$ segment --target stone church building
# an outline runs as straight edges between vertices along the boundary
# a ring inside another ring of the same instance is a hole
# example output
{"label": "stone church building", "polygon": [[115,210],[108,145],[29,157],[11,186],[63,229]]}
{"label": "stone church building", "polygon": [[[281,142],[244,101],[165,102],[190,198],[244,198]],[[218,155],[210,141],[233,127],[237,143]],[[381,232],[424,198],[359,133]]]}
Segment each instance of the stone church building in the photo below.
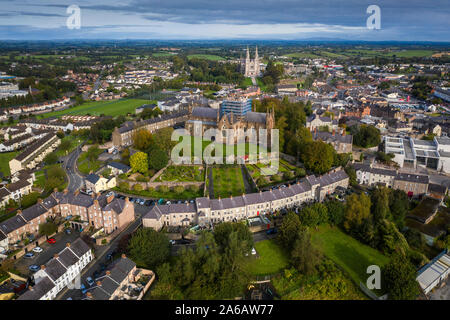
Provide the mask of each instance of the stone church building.
{"label": "stone church building", "polygon": [[258,48],[256,47],[255,53],[255,57],[254,59],[250,59],[250,53],[248,47],[247,48],[246,53],[246,57],[245,59],[241,58],[240,69],[241,73],[243,73],[245,77],[256,77],[260,76],[261,72],[260,67],[260,59],[258,55]]}

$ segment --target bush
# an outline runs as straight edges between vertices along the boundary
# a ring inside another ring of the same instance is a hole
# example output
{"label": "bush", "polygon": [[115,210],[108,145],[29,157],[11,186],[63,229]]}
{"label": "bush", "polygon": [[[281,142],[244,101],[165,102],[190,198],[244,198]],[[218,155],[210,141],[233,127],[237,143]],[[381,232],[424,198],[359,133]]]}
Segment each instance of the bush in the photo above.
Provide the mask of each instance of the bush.
{"label": "bush", "polygon": [[119,184],[119,188],[123,190],[129,190],[129,184],[126,182],[120,182]]}
{"label": "bush", "polygon": [[158,190],[163,193],[166,193],[170,191],[168,190],[170,190],[168,186],[164,185],[160,185],[162,186],[159,186]]}
{"label": "bush", "polygon": [[298,168],[294,171],[296,171],[296,176],[300,177],[304,177],[306,174],[306,173],[305,169],[301,168]]}
{"label": "bush", "polygon": [[138,191],[138,192],[143,190],[143,188],[141,184],[136,184],[133,186],[133,190]]}
{"label": "bush", "polygon": [[283,174],[284,179],[289,180],[294,178],[294,174],[290,171],[288,171]]}
{"label": "bush", "polygon": [[198,192],[199,190],[199,186],[197,185],[190,185],[189,188],[190,191],[194,192]]}
{"label": "bush", "polygon": [[275,182],[280,182],[282,180],[282,176],[279,174],[275,174],[277,175],[273,175],[271,178],[272,181]]}
{"label": "bush", "polygon": [[174,188],[173,186],[173,191],[177,194],[182,194],[185,190],[186,189],[182,186],[175,186]]}
{"label": "bush", "polygon": [[150,192],[152,192],[156,189],[153,187],[149,187],[146,189]]}

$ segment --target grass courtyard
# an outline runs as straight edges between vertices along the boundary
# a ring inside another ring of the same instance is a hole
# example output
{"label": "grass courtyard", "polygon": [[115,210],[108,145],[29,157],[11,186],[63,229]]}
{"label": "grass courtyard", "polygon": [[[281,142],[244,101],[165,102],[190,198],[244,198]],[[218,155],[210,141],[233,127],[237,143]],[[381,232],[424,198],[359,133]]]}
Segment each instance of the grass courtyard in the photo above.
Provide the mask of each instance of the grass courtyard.
{"label": "grass courtyard", "polygon": [[245,188],[241,169],[239,166],[223,165],[221,166],[212,168],[214,198],[225,198],[231,196],[237,196],[241,195],[245,192]]}
{"label": "grass courtyard", "polygon": [[106,101],[93,101],[84,103],[78,106],[73,107],[68,109],[47,113],[41,116],[41,118],[55,117],[59,117],[65,115],[86,115],[88,114],[98,116],[102,114],[112,116],[125,115],[129,113],[134,113],[136,108],[144,104],[152,103],[152,101],[141,99],[118,99],[120,100]]}
{"label": "grass courtyard", "polygon": [[0,173],[4,174],[3,175],[3,177],[9,176],[10,174],[9,161],[13,159],[19,152],[15,151],[13,152],[0,153]]}
{"label": "grass courtyard", "polygon": [[255,243],[255,248],[259,257],[249,257],[248,261],[246,265],[247,271],[251,274],[255,276],[261,276],[274,274],[279,272],[286,268],[289,264],[289,259],[287,253],[273,240],[265,240]]}
{"label": "grass courtyard", "polygon": [[[77,161],[77,166],[79,171],[84,174],[89,174],[90,172],[91,171],[96,172],[103,165],[103,161],[96,160],[92,161],[87,158],[88,153],[87,152],[83,152],[79,157]],[[96,159],[103,151],[99,149]]]}
{"label": "grass courtyard", "polygon": [[[323,226],[318,229],[318,231],[312,231],[312,242],[317,248],[349,274],[353,281],[358,284],[361,282],[365,285],[368,275],[366,272],[369,265],[378,265],[380,268],[388,263],[389,259],[377,250],[365,245],[338,229],[327,226]],[[375,293],[379,295],[380,291]]]}

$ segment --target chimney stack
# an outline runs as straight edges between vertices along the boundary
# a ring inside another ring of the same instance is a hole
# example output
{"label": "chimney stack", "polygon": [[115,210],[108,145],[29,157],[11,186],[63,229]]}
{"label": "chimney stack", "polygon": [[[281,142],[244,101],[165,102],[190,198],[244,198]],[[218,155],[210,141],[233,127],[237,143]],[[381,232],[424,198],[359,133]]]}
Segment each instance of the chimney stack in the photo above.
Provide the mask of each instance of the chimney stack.
{"label": "chimney stack", "polygon": [[107,274],[109,276],[111,273],[108,269],[106,272],[106,276]]}
{"label": "chimney stack", "polygon": [[101,281],[98,281],[96,282],[97,286],[101,286],[101,284],[102,286]]}
{"label": "chimney stack", "polygon": [[41,204],[43,203],[43,200],[40,198],[38,198],[38,203]]}
{"label": "chimney stack", "polygon": [[332,134],[332,136],[335,136],[335,129],[333,129]]}
{"label": "chimney stack", "polygon": [[89,292],[87,292],[86,295],[89,299],[92,299],[93,297],[91,293]]}
{"label": "chimney stack", "polygon": [[107,201],[107,203],[111,203],[114,198],[114,194],[112,194],[106,199]]}
{"label": "chimney stack", "polygon": [[66,188],[65,187],[64,192],[65,195],[68,194],[68,189]]}
{"label": "chimney stack", "polygon": [[59,255],[58,254],[54,254],[54,257],[55,259],[59,257]]}
{"label": "chimney stack", "polygon": [[32,285],[28,286],[28,288],[31,292],[32,291],[34,290],[32,286],[30,286]]}
{"label": "chimney stack", "polygon": [[125,259],[126,257],[127,256],[123,253],[121,256],[121,258]]}
{"label": "chimney stack", "polygon": [[79,193],[79,191],[77,188],[74,192],[74,194],[76,197]]}
{"label": "chimney stack", "polygon": [[70,248],[70,242],[68,242],[67,244],[66,242],[66,247],[69,248]]}
{"label": "chimney stack", "polygon": [[55,187],[53,190],[54,192],[58,192],[58,188]]}

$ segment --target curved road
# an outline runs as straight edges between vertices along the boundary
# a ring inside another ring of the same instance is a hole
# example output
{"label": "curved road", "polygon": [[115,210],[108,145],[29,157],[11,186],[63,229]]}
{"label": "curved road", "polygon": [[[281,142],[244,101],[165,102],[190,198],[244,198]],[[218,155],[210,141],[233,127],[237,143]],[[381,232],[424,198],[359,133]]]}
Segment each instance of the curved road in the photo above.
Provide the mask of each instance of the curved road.
{"label": "curved road", "polygon": [[78,171],[76,166],[77,160],[81,152],[81,148],[84,142],[79,146],[72,152],[68,155],[64,157],[64,161],[63,168],[66,172],[68,177],[69,182],[67,187],[69,192],[73,192],[78,189],[80,189],[83,185],[83,178]]}

